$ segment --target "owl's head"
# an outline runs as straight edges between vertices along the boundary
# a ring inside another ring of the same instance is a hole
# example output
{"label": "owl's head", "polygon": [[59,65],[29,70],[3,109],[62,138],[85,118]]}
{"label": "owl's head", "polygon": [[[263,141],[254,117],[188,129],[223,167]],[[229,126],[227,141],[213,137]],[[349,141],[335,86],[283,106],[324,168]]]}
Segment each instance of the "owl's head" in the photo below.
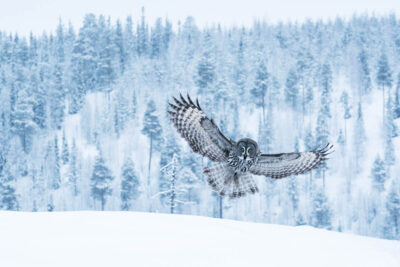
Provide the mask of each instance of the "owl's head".
{"label": "owl's head", "polygon": [[253,140],[248,138],[243,138],[245,139],[240,139],[237,143],[236,152],[238,157],[243,160],[248,160],[253,159],[257,157],[259,153],[259,151],[257,143]]}

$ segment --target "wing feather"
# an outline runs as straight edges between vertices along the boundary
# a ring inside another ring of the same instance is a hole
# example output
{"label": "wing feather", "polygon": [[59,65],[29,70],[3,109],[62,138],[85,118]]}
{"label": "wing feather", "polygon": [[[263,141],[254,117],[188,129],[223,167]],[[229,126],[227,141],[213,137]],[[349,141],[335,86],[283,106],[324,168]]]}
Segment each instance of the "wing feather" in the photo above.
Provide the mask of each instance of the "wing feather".
{"label": "wing feather", "polygon": [[179,99],[173,97],[175,104],[169,103],[170,109],[168,112],[175,127],[182,137],[186,140],[193,151],[209,158],[210,160],[219,162],[222,161],[227,160],[229,153],[232,149],[234,142],[224,136],[214,122],[205,115],[200,106],[198,100],[196,100],[196,105],[188,95],[186,100],[181,94]]}
{"label": "wing feather", "polygon": [[329,144],[324,148],[307,152],[293,153],[271,154],[262,154],[260,155],[256,164],[252,165],[249,170],[252,174],[261,175],[277,179],[283,178],[292,175],[296,175],[305,173],[313,169],[317,168],[327,160],[327,155],[333,152],[331,150],[333,146]]}

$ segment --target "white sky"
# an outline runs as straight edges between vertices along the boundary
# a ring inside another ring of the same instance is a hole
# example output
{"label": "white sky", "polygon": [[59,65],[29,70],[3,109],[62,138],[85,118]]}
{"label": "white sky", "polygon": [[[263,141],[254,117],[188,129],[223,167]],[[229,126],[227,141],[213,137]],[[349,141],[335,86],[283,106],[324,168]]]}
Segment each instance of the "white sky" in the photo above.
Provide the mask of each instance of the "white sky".
{"label": "white sky", "polygon": [[40,33],[44,30],[53,31],[57,25],[59,16],[65,22],[71,21],[76,28],[80,27],[84,14],[91,12],[97,14],[109,15],[113,19],[120,18],[124,21],[128,14],[133,16],[135,22],[140,15],[142,5],[146,10],[146,16],[151,23],[158,17],[168,17],[174,24],[179,20],[183,21],[189,15],[194,16],[198,25],[202,26],[217,23],[224,25],[251,25],[255,18],[261,18],[271,22],[293,20],[301,21],[308,17],[315,19],[324,18],[333,18],[338,14],[344,17],[349,17],[355,12],[381,15],[393,12],[400,18],[400,0],[297,0],[246,0],[242,1],[228,0],[146,0],[53,0],[0,0],[0,29],[9,32],[17,32],[23,35],[29,34],[29,32]]}

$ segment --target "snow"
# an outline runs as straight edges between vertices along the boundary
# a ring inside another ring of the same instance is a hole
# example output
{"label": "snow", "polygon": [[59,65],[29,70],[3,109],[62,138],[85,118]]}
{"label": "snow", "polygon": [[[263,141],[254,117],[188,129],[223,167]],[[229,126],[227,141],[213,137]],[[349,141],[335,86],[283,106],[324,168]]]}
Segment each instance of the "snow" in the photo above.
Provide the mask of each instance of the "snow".
{"label": "snow", "polygon": [[36,213],[20,212],[0,212],[0,266],[38,266],[42,267],[51,266],[179,266],[339,266],[396,266],[400,266],[400,242],[333,232],[305,226],[294,227],[277,225],[252,223],[193,216],[129,212],[104,212],[82,211],[76,212]]}

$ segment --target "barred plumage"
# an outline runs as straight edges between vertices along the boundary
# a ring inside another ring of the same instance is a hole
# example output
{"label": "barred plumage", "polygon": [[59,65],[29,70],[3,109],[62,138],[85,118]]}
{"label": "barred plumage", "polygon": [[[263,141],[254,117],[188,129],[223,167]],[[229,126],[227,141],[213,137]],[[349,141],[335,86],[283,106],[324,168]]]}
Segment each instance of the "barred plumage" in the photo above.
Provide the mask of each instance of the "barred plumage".
{"label": "barred plumage", "polygon": [[302,174],[316,168],[325,162],[332,146],[329,143],[325,148],[308,152],[294,153],[270,154],[261,154],[259,150],[256,142],[248,138],[242,139],[236,142],[224,136],[214,122],[206,116],[199,104],[198,100],[194,103],[188,95],[186,100],[181,94],[179,100],[173,97],[175,104],[168,103],[172,109],[167,112],[171,115],[171,120],[181,135],[188,143],[192,150],[208,158],[215,163],[210,166],[204,168],[208,184],[217,192],[222,196],[227,195],[232,198],[241,197],[249,193],[253,194],[258,192],[258,188],[252,176],[252,174],[265,176],[278,179],[292,175]]}

